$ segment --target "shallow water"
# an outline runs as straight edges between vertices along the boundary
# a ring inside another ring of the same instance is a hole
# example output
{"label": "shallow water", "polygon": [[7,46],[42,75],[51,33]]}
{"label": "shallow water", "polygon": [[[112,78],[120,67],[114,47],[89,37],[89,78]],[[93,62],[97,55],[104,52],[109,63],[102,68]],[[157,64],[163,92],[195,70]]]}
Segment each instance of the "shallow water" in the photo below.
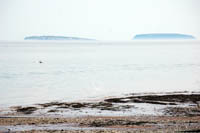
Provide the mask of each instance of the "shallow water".
{"label": "shallow water", "polygon": [[[0,43],[0,106],[22,105],[27,104],[41,103],[56,100],[70,101],[94,98],[124,94],[128,93],[151,92],[193,91],[200,91],[200,43],[188,42],[190,43],[165,42],[153,43],[147,42],[143,43],[135,42],[129,43],[123,42],[115,44],[116,43],[95,42],[74,44],[68,43],[32,43],[28,42],[23,44],[17,43],[4,43]],[[38,62],[42,60],[42,64]]]}

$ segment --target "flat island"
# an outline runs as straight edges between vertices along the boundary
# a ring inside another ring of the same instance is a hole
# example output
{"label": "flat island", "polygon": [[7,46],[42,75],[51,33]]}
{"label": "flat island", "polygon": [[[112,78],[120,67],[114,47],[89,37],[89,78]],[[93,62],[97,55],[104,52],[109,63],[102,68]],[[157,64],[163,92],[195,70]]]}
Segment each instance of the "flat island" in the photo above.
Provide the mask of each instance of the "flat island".
{"label": "flat island", "polygon": [[85,38],[75,37],[61,36],[28,36],[23,39],[25,40],[71,40],[69,41],[76,40],[85,40],[90,41],[88,40],[93,40],[95,39],[91,39]]}
{"label": "flat island", "polygon": [[170,33],[152,33],[150,34],[139,34],[134,37],[133,36],[133,40],[156,40],[154,39],[161,40],[159,39],[164,40],[167,39],[165,40],[172,39],[195,39],[195,37],[191,35],[182,34]]}

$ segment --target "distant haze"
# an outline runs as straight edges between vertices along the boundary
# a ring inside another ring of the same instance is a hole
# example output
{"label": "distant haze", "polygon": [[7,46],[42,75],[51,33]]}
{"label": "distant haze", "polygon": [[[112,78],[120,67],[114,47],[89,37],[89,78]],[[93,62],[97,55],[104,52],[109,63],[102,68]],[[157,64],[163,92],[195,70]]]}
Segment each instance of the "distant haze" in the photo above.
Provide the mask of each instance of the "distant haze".
{"label": "distant haze", "polygon": [[175,33],[188,34],[200,39],[200,0],[56,0],[0,0],[0,40],[23,40],[27,36],[40,36],[44,35],[63,36],[71,36],[85,38],[91,38],[99,40],[131,40],[136,34],[155,33]]}

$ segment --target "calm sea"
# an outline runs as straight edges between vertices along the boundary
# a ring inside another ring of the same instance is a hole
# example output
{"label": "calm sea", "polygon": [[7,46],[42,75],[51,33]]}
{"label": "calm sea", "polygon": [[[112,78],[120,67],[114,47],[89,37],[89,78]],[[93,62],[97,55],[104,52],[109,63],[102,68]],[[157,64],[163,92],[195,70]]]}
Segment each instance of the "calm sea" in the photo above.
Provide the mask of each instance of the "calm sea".
{"label": "calm sea", "polygon": [[162,92],[185,91],[200,91],[200,43],[196,42],[150,42],[146,41],[147,42],[93,42],[83,43],[57,42],[53,43],[31,42],[14,43],[2,42],[0,44],[0,106],[22,105],[47,102],[57,100],[68,101],[72,101],[109,96],[113,96],[122,94],[146,92]]}

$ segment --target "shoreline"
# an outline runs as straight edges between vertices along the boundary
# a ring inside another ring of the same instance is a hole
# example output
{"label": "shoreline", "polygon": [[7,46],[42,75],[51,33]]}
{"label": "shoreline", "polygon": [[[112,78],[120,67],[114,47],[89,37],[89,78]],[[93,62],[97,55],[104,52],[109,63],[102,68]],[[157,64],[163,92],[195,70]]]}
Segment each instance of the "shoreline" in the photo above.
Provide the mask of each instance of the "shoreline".
{"label": "shoreline", "polygon": [[3,132],[9,131],[12,132],[31,132],[35,133],[46,132],[66,132],[75,133],[81,132],[90,133],[94,132],[99,133],[108,133],[123,132],[121,133],[130,132],[128,133],[137,132],[163,132],[161,131],[170,132],[187,132],[185,131],[192,132],[190,131],[196,132],[200,131],[200,116],[190,117],[186,117],[164,116],[140,116],[118,117],[104,117],[86,116],[88,117],[66,118],[38,117],[10,118],[0,118],[0,131]]}
{"label": "shoreline", "polygon": [[142,132],[157,132],[164,131],[169,132],[182,131],[180,132],[189,131],[200,131],[200,92],[172,92],[168,93],[129,94],[119,97],[111,97],[103,99],[98,101],[68,102],[53,102],[41,104],[37,104],[28,106],[18,106],[10,107],[8,112],[3,112],[0,108],[0,132],[9,132],[7,131],[20,132],[22,131],[27,132],[88,132]]}

